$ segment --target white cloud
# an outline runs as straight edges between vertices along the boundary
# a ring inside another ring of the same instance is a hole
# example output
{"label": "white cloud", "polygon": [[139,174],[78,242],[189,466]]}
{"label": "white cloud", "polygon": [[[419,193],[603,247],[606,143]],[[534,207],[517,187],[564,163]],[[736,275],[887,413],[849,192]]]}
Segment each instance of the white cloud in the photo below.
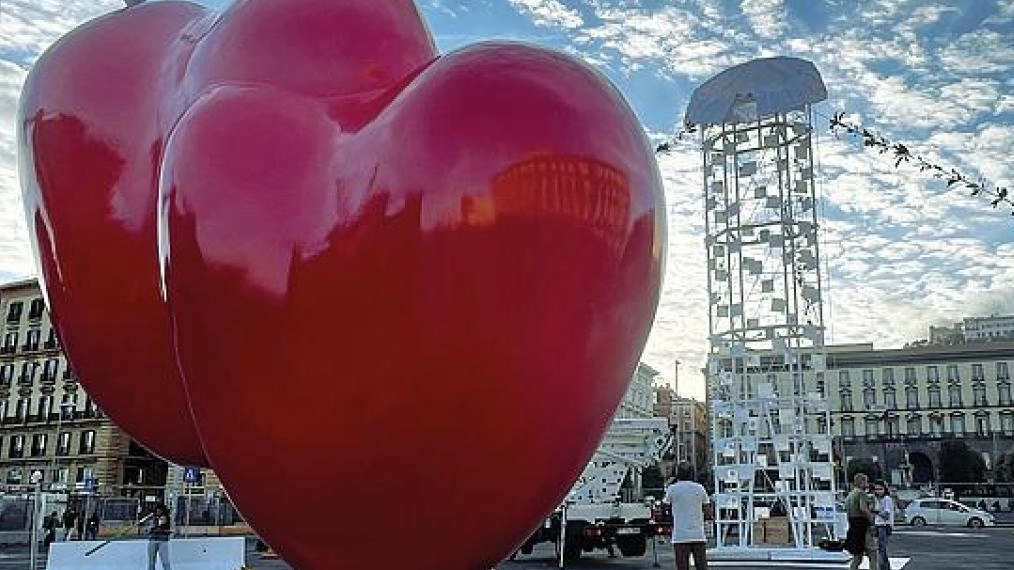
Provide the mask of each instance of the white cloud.
{"label": "white cloud", "polygon": [[584,23],[580,13],[557,0],[507,0],[522,13],[530,17],[535,24],[542,26],[573,28],[579,27]]}
{"label": "white cloud", "polygon": [[[667,130],[695,85],[727,67],[762,55],[792,55],[812,60],[824,76],[830,100],[817,108],[826,115],[841,110],[893,141],[905,142],[913,152],[969,175],[1014,187],[1012,112],[1014,108],[1014,2],[998,2],[978,25],[959,30],[950,24],[966,16],[948,4],[903,0],[823,3],[827,21],[801,23],[792,3],[775,0],[661,2],[652,5],[634,0],[509,0],[511,6],[538,26],[551,30],[555,45],[633,81],[633,70],[649,71],[638,75],[665,79],[652,86],[621,82],[620,87],[652,130]],[[926,336],[928,325],[949,322],[971,314],[1014,313],[1014,247],[1008,244],[1014,228],[1008,212],[998,211],[907,166],[895,168],[889,158],[861,149],[854,139],[827,137],[825,119],[817,118],[820,185],[825,198],[821,245],[825,263],[830,267],[827,316],[834,342],[873,342],[885,348]],[[674,359],[681,360],[682,390],[703,397],[702,368],[707,350],[707,309],[699,157],[691,142],[659,160],[669,213],[669,255],[660,309],[643,359],[671,379]],[[0,74],[0,278],[31,271],[16,183],[10,115],[27,65],[58,36],[89,17],[119,6],[115,3],[5,1],[0,56]],[[516,29],[471,26],[483,11],[470,1],[422,0],[433,10],[455,15],[453,29],[433,30],[439,38],[520,37]],[[651,116],[645,109],[667,106],[664,117]]]}
{"label": "white cloud", "polygon": [[786,28],[787,18],[782,0],[743,0],[741,4],[742,11],[747,15],[751,27],[758,37],[765,39],[772,39],[779,38]]}

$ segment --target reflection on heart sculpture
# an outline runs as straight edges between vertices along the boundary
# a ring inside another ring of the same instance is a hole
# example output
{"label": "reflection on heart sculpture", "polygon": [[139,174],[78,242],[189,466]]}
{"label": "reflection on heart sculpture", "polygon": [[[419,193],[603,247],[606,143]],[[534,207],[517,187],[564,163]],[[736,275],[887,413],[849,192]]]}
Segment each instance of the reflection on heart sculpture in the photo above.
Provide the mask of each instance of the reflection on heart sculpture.
{"label": "reflection on heart sculpture", "polygon": [[172,100],[161,108],[182,110],[159,157],[158,239],[176,357],[207,457],[247,520],[295,569],[306,570],[415,567],[424,570],[488,569],[511,552],[562,498],[591,455],[627,387],[649,330],[659,294],[665,228],[658,169],[636,118],[609,81],[573,57],[517,43],[484,43],[439,56],[414,6],[406,0],[240,0],[208,27],[198,25],[181,34],[161,96]]}
{"label": "reflection on heart sculpture", "polygon": [[156,236],[156,205],[159,161],[172,123],[171,111],[182,104],[165,69],[174,57],[183,57],[187,48],[180,40],[181,32],[198,24],[208,13],[197,5],[179,2],[155,3],[101,17],[66,35],[38,59],[25,82],[19,109],[19,169],[27,220],[41,285],[64,351],[79,381],[107,415],[150,450],[179,464],[206,465],[172,352],[168,312],[160,294]]}

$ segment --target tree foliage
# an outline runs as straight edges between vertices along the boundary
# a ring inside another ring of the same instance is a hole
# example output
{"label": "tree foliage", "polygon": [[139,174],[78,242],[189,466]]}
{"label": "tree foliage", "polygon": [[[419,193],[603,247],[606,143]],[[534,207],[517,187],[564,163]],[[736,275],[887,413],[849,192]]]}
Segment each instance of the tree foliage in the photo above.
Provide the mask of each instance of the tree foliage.
{"label": "tree foliage", "polygon": [[854,457],[848,461],[846,469],[849,486],[857,473],[864,473],[872,480],[881,479],[881,470],[878,464],[870,457]]}
{"label": "tree foliage", "polygon": [[963,441],[955,439],[942,441],[940,446],[939,461],[940,481],[945,482],[983,482],[985,478],[986,467],[984,458],[977,452],[973,450]]}
{"label": "tree foliage", "polygon": [[1006,453],[997,458],[994,468],[994,477],[997,482],[1014,482],[1014,453]]}

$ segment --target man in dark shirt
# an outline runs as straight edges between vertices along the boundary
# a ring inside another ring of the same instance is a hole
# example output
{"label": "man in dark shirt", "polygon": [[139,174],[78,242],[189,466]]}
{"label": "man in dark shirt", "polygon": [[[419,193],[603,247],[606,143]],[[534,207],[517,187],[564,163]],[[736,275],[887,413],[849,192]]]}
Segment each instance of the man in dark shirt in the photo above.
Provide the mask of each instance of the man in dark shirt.
{"label": "man in dark shirt", "polygon": [[878,570],[878,546],[876,537],[873,530],[873,519],[872,499],[867,492],[869,481],[867,474],[860,473],[855,475],[853,488],[845,501],[845,507],[849,525],[844,548],[852,555],[850,570],[858,570],[864,555],[870,560],[870,570]]}

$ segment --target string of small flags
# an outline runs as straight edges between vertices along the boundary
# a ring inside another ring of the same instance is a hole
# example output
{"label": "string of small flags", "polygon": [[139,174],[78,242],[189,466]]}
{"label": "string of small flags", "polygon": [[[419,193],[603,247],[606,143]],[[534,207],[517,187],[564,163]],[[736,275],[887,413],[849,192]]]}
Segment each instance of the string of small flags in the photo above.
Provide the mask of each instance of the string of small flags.
{"label": "string of small flags", "polygon": [[845,112],[839,112],[829,119],[830,132],[836,136],[842,133],[862,138],[864,148],[875,148],[880,154],[890,156],[894,162],[894,166],[898,168],[904,163],[917,167],[920,172],[930,172],[932,176],[945,181],[947,188],[961,187],[967,190],[972,197],[985,196],[993,208],[997,208],[1001,205],[1011,208],[1011,215],[1014,216],[1014,203],[1007,187],[989,184],[985,179],[974,180],[953,168],[948,169],[913,153],[907,146],[899,142],[893,142],[860,125],[845,121]]}
{"label": "string of small flags", "polygon": [[[1011,208],[1011,214],[1014,218],[1014,198],[1006,186],[992,185],[982,178],[973,179],[953,168],[948,169],[912,152],[905,144],[891,141],[860,125],[846,121],[844,112],[838,112],[832,117],[821,116],[829,120],[829,126],[831,133],[837,136],[843,133],[862,138],[864,148],[873,148],[883,155],[889,156],[894,161],[894,165],[897,169],[904,163],[917,167],[920,172],[930,172],[933,177],[945,181],[947,188],[962,187],[973,197],[985,196],[993,208],[998,208],[1002,205]],[[681,144],[692,145],[684,137],[696,132],[696,125],[690,125],[679,130],[673,137],[658,144],[655,150],[656,154],[667,154],[677,149]]]}

